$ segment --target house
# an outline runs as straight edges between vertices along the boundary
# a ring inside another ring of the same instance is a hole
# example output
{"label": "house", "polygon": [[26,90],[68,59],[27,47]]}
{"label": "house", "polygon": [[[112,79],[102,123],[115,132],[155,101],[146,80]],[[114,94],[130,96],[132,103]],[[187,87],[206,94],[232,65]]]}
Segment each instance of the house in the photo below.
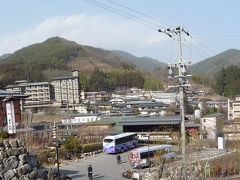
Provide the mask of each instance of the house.
{"label": "house", "polygon": [[196,124],[192,122],[185,122],[185,128],[187,133],[189,134],[191,139],[196,139],[200,138],[200,129],[201,125],[200,124]]}
{"label": "house", "polygon": [[233,121],[226,121],[223,128],[223,133],[226,140],[238,140],[236,141],[240,140],[240,119],[236,119]]}
{"label": "house", "polygon": [[77,104],[76,106],[75,104],[75,109],[78,113],[82,114],[86,114],[88,111],[87,110],[87,106],[84,104]]}
{"label": "house", "polygon": [[225,121],[225,115],[221,113],[217,113],[213,114],[207,115],[200,119],[201,124],[202,138],[205,139],[217,139],[218,134],[222,132],[224,123]]}
{"label": "house", "polygon": [[75,105],[80,103],[80,93],[79,76],[79,72],[78,70],[74,70],[73,72],[72,70],[72,76],[58,77],[53,78],[53,80],[52,84],[54,88],[55,100],[54,105],[57,106],[65,108],[74,108]]}
{"label": "house", "polygon": [[126,104],[127,106],[127,108],[136,108],[140,106],[141,105],[145,104],[154,103],[150,101],[146,101],[132,100],[127,100]]}
{"label": "house", "polygon": [[159,103],[171,104],[175,104],[176,103],[177,95],[176,93],[171,93],[157,92],[153,93],[155,92],[152,92],[152,100]]}
{"label": "house", "polygon": [[86,92],[82,90],[81,93],[81,97],[82,101],[87,102],[85,101],[90,101],[94,103],[97,101],[103,102],[104,101],[109,100],[110,96],[110,93],[105,91],[93,92]]}
{"label": "house", "polygon": [[211,108],[213,107],[220,108],[224,108],[228,107],[228,101],[226,100],[220,100],[216,101],[207,101],[207,106]]}
{"label": "house", "polygon": [[21,102],[23,99],[28,97],[28,96],[14,92],[2,90],[0,90],[0,122],[1,130],[7,130],[9,134],[15,134],[16,132],[17,124],[20,124],[21,122]]}
{"label": "house", "polygon": [[125,102],[123,99],[119,98],[114,98],[109,101],[109,102],[113,104],[124,104]]}

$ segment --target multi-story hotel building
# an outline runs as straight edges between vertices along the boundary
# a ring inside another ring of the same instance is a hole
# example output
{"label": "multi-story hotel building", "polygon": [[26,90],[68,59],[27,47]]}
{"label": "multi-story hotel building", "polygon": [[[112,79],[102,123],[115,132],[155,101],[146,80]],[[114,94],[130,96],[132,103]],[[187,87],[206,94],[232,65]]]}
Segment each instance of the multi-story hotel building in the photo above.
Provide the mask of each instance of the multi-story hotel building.
{"label": "multi-story hotel building", "polygon": [[53,80],[52,84],[54,88],[55,98],[55,103],[53,103],[57,106],[71,108],[71,107],[74,108],[74,106],[80,102],[80,94],[79,75],[79,71],[76,70],[71,73],[73,73],[72,76],[59,77],[53,78]]}
{"label": "multi-story hotel building", "polygon": [[22,105],[24,109],[31,108],[42,108],[47,107],[52,105],[51,100],[55,99],[54,98],[54,95],[52,85],[48,82],[44,82],[28,83],[28,82],[24,80],[22,81],[15,81],[14,84],[8,85],[5,89],[9,91],[15,92],[19,94],[23,94],[29,97],[27,97],[27,98],[22,101]]}

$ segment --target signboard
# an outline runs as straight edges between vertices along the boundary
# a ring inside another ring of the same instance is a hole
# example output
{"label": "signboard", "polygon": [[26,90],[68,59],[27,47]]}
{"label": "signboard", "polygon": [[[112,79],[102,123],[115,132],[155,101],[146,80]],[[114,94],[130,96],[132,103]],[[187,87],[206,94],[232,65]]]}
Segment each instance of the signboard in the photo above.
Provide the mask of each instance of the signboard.
{"label": "signboard", "polygon": [[16,132],[16,126],[15,119],[14,106],[13,101],[9,101],[11,102],[7,102],[6,105],[7,120],[8,128],[8,133],[11,134],[15,134]]}
{"label": "signboard", "polygon": [[225,147],[224,137],[218,137],[218,149],[224,149]]}

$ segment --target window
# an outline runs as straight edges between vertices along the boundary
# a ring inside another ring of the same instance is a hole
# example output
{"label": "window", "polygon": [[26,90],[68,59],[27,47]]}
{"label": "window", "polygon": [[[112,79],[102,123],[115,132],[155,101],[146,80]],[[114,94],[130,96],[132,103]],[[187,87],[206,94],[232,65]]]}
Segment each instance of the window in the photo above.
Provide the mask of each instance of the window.
{"label": "window", "polygon": [[104,143],[110,143],[114,141],[111,139],[104,139]]}
{"label": "window", "polygon": [[148,157],[148,155],[149,154],[149,157],[154,157],[155,151],[150,151],[149,153],[148,152],[144,152],[140,153],[140,158],[143,159],[147,159]]}
{"label": "window", "polygon": [[132,136],[123,137],[115,140],[115,143],[116,145],[121,144],[126,142],[131,141],[136,139],[136,135],[130,135]]}

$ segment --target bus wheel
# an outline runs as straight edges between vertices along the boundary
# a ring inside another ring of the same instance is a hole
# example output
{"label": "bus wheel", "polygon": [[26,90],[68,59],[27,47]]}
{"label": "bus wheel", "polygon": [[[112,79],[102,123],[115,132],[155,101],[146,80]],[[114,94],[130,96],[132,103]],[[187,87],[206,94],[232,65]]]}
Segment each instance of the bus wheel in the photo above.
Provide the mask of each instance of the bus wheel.
{"label": "bus wheel", "polygon": [[135,148],[137,146],[134,144],[133,143],[132,148]]}
{"label": "bus wheel", "polygon": [[125,152],[124,151],[124,148],[121,148],[121,153]]}

